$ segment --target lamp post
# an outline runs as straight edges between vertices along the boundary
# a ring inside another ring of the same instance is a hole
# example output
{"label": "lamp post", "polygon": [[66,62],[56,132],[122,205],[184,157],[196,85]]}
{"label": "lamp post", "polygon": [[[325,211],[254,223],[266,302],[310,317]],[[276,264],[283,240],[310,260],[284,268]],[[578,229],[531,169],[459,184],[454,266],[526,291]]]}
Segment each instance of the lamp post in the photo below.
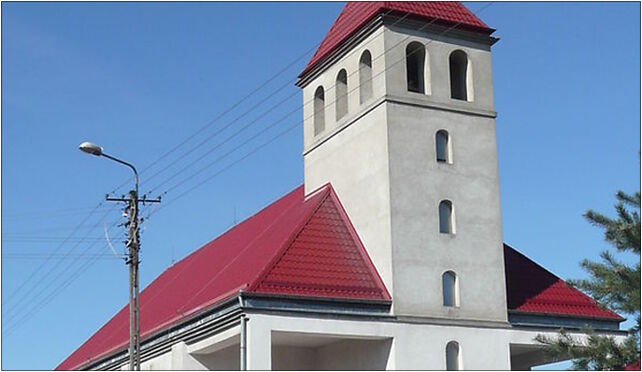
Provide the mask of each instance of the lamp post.
{"label": "lamp post", "polygon": [[127,242],[127,246],[129,250],[129,254],[127,262],[129,266],[129,305],[130,331],[129,354],[129,364],[130,370],[140,370],[140,324],[139,291],[139,277],[138,273],[139,265],[139,248],[138,203],[138,173],[136,169],[132,164],[112,156],[104,153],[103,148],[95,144],[88,142],[84,142],[80,144],[79,149],[84,152],[92,155],[104,157],[124,165],[132,169],[135,177],[135,189],[130,192],[130,197],[126,199],[119,198],[107,199],[113,201],[127,201],[129,204],[129,238]]}

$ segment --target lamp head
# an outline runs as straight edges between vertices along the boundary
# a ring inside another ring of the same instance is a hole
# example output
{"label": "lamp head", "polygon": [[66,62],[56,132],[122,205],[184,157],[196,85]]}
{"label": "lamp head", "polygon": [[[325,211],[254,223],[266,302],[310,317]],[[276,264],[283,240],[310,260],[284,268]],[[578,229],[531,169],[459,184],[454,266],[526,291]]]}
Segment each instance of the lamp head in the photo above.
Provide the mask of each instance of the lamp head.
{"label": "lamp head", "polygon": [[84,152],[92,155],[99,156],[103,155],[103,148],[93,143],[89,142],[84,142],[79,145],[79,149]]}

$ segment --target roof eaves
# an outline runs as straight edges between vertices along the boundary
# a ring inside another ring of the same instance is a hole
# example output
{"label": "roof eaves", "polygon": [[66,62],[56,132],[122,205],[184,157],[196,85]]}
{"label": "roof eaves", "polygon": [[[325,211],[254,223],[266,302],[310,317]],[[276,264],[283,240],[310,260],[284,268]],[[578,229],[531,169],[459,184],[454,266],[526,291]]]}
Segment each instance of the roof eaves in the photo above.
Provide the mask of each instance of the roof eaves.
{"label": "roof eaves", "polygon": [[[168,322],[146,333],[144,337],[141,338],[141,345],[144,346],[146,342],[153,341],[166,332],[177,329],[183,326],[187,326],[195,320],[211,312],[215,309],[234,305],[234,303],[238,301],[236,296],[230,296],[223,298],[225,296],[221,296],[207,306],[201,307],[201,311],[189,315],[172,324]],[[89,367],[93,368],[121,353],[126,352],[128,343],[127,341],[89,360],[84,364],[72,368],[75,369],[84,369]],[[241,294],[241,290],[236,290],[228,292],[231,293]]]}
{"label": "roof eaves", "polygon": [[[334,60],[339,49],[344,49],[345,45],[351,39],[365,28],[372,27],[369,23],[376,18],[383,19],[383,17],[390,15],[399,15],[404,14],[403,18],[415,19],[424,21],[429,20],[429,24],[446,25],[463,31],[467,31],[484,34],[492,40],[491,44],[500,39],[489,36],[497,30],[488,26],[472,12],[471,14],[484,26],[469,24],[462,21],[458,22],[444,19],[438,17],[416,14],[396,9],[394,5],[390,5],[391,2],[382,2],[382,5],[363,21],[355,27],[352,31],[336,42],[334,46],[320,55],[315,54],[299,75],[296,84],[299,87],[304,86],[306,82],[310,80],[306,75],[315,75],[309,73],[315,70],[323,70],[323,66],[328,64],[328,60]],[[328,37],[339,20],[341,13],[325,36],[319,48],[323,47],[323,43]]]}
{"label": "roof eaves", "polygon": [[362,25],[347,36],[333,48],[316,58],[315,62],[306,66],[302,72],[298,75],[298,79],[295,85],[299,87],[305,86],[314,76],[323,71],[336,60],[342,57],[348,53],[354,45],[366,38],[383,25],[383,18],[380,13],[376,13],[365,21]]}
{"label": "roof eaves", "polygon": [[604,317],[592,315],[574,314],[565,313],[545,312],[539,312],[520,310],[512,309],[508,309],[508,314],[514,314],[536,316],[547,317],[551,316],[567,318],[582,319],[586,319],[602,321],[612,321],[621,322],[627,320],[624,318],[618,314],[613,312],[617,316],[611,317]]}
{"label": "roof eaves", "polygon": [[[612,314],[614,317],[596,317],[596,319],[619,319],[626,320],[623,318],[618,314],[612,310],[605,307],[601,305],[594,299],[590,296],[575,287],[570,285],[560,277],[556,275],[544,267],[538,264],[527,256],[521,252],[504,242],[504,246],[507,247],[520,256],[531,262],[549,275],[556,278],[560,280],[567,286],[571,289],[577,292],[583,296],[587,297],[597,306]],[[580,317],[580,315],[567,314],[570,316]],[[584,315],[585,318],[589,318],[594,317],[589,315]],[[509,309],[509,311],[521,311],[516,309]],[[540,314],[549,314],[545,312],[543,312],[537,312]],[[560,315],[557,313],[549,313],[552,315]],[[534,312],[527,312],[530,314],[537,314]]]}

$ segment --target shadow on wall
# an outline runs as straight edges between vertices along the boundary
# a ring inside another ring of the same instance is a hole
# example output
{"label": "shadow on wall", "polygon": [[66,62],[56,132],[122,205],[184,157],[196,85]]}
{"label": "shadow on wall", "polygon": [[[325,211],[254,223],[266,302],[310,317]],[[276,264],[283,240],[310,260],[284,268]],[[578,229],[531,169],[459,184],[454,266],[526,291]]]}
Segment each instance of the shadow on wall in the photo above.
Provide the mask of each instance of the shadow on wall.
{"label": "shadow on wall", "polygon": [[532,298],[543,292],[548,288],[557,283],[560,279],[540,266],[535,264],[526,257],[509,246],[504,243],[504,257],[506,272],[506,280],[508,304],[508,309],[517,309],[526,303],[528,299]]}
{"label": "shadow on wall", "polygon": [[388,364],[392,345],[392,339],[381,339],[377,340],[365,339],[340,339],[335,337],[317,336],[306,336],[302,338],[300,334],[290,335],[291,339],[287,341],[288,335],[282,334],[275,338],[273,332],[272,359],[272,370],[385,370]]}

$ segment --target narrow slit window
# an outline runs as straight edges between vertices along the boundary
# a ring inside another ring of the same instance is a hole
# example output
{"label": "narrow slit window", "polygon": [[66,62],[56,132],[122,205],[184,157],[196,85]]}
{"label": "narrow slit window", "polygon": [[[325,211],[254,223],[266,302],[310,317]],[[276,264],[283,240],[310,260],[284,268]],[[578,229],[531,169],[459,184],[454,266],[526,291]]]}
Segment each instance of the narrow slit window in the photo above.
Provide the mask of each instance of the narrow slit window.
{"label": "narrow slit window", "polygon": [[342,69],[338,74],[336,80],[336,97],[335,101],[336,111],[336,119],[337,121],[346,115],[348,111],[348,98],[347,75],[346,70]]}
{"label": "narrow slit window", "polygon": [[442,200],[439,205],[439,229],[440,233],[449,234],[454,234],[455,230],[454,227],[454,212],[452,202],[448,200]]}
{"label": "narrow slit window", "polygon": [[452,271],[446,271],[442,276],[443,302],[443,306],[448,307],[455,307],[459,306],[457,275]]}
{"label": "narrow slit window", "polygon": [[459,345],[456,341],[452,341],[447,344],[446,349],[446,370],[452,370],[456,371],[461,369],[460,356],[460,349]]}
{"label": "narrow slit window", "polygon": [[439,130],[436,134],[436,158],[437,162],[448,163],[452,163],[451,158],[450,140],[449,133],[444,130]]}
{"label": "narrow slit window", "polygon": [[359,79],[360,89],[359,87],[360,95],[360,104],[362,104],[372,97],[372,60],[370,52],[366,49],[361,56],[359,64]]}
{"label": "narrow slit window", "polygon": [[314,96],[314,102],[313,106],[314,112],[314,134],[315,136],[319,134],[325,130],[325,101],[324,90],[322,86],[319,86],[316,90]]}
{"label": "narrow slit window", "polygon": [[411,42],[406,48],[406,56],[407,88],[409,92],[425,93],[425,78],[424,74],[425,64],[425,47],[422,43],[416,42]]}

